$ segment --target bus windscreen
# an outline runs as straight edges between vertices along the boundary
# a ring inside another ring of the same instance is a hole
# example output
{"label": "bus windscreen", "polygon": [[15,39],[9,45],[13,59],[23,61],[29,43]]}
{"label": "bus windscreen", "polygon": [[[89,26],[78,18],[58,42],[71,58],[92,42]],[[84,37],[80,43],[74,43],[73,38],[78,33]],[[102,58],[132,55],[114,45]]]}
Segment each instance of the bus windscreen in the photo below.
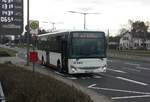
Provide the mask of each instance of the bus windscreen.
{"label": "bus windscreen", "polygon": [[87,57],[98,58],[102,58],[106,57],[106,53],[105,49],[106,51],[105,40],[103,39],[93,39],[93,38],[91,39],[87,38],[89,39],[85,38],[76,38],[72,39],[72,46],[73,44],[72,49],[72,56],[75,57],[80,57],[78,58],[82,57],[87,58]]}

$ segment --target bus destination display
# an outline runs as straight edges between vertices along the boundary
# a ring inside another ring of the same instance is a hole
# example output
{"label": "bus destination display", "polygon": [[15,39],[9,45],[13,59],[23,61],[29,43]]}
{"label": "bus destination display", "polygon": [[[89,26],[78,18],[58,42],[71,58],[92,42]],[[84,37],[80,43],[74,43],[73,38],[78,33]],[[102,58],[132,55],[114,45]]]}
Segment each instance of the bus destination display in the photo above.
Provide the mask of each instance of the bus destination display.
{"label": "bus destination display", "polygon": [[73,33],[73,38],[99,38],[104,37],[104,33],[100,32],[102,33]]}
{"label": "bus destination display", "polygon": [[23,0],[0,0],[0,32],[1,34],[12,35],[17,35],[22,33],[23,31]]}

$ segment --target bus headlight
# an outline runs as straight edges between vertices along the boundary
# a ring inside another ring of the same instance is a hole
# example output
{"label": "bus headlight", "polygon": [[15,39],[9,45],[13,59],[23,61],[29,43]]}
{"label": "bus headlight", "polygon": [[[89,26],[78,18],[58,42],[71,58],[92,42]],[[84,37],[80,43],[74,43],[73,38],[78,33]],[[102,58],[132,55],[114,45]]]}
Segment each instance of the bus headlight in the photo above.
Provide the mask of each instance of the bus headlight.
{"label": "bus headlight", "polygon": [[102,66],[103,72],[106,72],[107,65],[103,65],[105,66]]}
{"label": "bus headlight", "polygon": [[75,66],[71,65],[70,67],[73,72],[77,72],[77,68]]}

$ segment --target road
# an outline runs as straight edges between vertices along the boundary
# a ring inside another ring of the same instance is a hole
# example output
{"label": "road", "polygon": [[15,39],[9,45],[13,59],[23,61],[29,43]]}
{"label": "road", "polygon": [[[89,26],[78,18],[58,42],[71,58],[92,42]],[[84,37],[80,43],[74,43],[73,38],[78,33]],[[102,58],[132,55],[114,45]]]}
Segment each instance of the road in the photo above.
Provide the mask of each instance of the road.
{"label": "road", "polygon": [[116,102],[150,102],[150,64],[148,63],[144,63],[134,62],[127,60],[121,60],[113,59],[109,59],[108,62],[108,69],[106,73],[102,74],[94,74],[81,76],[67,76],[68,79],[72,80],[77,83],[81,84],[83,86],[91,89],[97,92],[101,95],[102,94],[109,97]]}
{"label": "road", "polygon": [[[60,75],[81,85],[86,88],[92,89],[92,90],[97,92],[100,95],[104,95],[109,97],[116,102],[150,102],[150,63],[139,62],[128,60],[115,59],[111,58],[112,59],[108,59],[108,68],[106,73],[98,74],[82,75],[78,75],[74,76],[70,75],[62,74],[55,71],[54,72]],[[19,57],[21,57],[25,56],[25,54],[21,54],[19,55],[23,55]],[[25,51],[20,49],[20,53]]]}
{"label": "road", "polygon": [[[85,87],[91,89],[95,91],[100,95],[104,95],[109,97],[116,102],[150,102],[150,63],[138,62],[129,60],[111,59],[108,59],[108,68],[106,73],[100,74],[81,75],[72,76],[72,75],[61,74],[61,73],[54,71],[56,73]],[[21,54],[21,55],[25,56],[25,54]],[[19,52],[25,52],[23,51],[19,50],[21,51]]]}

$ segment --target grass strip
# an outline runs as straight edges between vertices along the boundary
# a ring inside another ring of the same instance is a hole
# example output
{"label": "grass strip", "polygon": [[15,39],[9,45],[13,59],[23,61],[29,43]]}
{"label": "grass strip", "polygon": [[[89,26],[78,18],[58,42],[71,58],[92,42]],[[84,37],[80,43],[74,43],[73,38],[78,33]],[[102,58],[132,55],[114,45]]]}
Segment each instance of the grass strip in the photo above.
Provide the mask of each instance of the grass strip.
{"label": "grass strip", "polygon": [[114,53],[119,54],[132,55],[139,56],[150,57],[150,51],[140,50],[109,50],[108,53]]}
{"label": "grass strip", "polygon": [[15,56],[17,52],[13,50],[5,48],[0,48],[0,57],[4,57]]}

